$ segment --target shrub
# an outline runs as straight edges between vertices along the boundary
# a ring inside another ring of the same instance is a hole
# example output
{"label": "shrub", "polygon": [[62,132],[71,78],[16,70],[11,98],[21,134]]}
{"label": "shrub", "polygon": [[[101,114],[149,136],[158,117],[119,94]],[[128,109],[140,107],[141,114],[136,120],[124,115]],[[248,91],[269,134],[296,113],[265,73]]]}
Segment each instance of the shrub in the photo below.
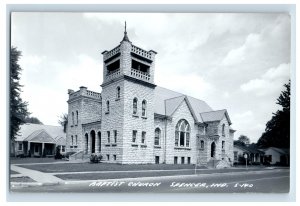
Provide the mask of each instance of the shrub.
{"label": "shrub", "polygon": [[93,153],[94,154],[91,154],[90,158],[90,162],[93,163],[99,163],[101,161],[102,157],[102,155],[101,154],[97,154]]}
{"label": "shrub", "polygon": [[60,148],[58,145],[56,148],[56,152],[54,158],[55,159],[62,159],[63,156],[60,152]]}

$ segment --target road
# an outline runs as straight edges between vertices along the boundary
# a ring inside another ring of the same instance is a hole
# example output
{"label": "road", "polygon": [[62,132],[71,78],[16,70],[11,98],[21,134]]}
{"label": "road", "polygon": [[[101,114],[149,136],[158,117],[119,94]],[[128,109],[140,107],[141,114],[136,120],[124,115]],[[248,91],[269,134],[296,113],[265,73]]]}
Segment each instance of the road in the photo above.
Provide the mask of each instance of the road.
{"label": "road", "polygon": [[135,178],[94,181],[95,182],[89,181],[67,182],[64,184],[57,185],[31,186],[30,187],[18,186],[10,189],[13,192],[47,192],[51,193],[55,192],[66,192],[111,193],[123,192],[132,193],[180,193],[258,193],[285,193],[289,192],[289,184],[290,180],[289,169],[275,169],[271,170],[242,172],[219,173],[211,174],[190,175],[159,177]]}

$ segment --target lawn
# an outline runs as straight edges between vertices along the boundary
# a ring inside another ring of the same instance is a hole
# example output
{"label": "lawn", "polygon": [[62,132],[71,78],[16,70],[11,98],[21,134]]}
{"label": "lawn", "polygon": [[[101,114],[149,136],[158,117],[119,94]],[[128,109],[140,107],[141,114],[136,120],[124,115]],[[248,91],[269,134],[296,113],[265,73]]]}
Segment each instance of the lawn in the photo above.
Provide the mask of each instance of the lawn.
{"label": "lawn", "polygon": [[30,169],[37,170],[43,172],[51,173],[64,172],[75,172],[96,171],[112,171],[143,170],[168,170],[189,169],[194,169],[194,165],[174,165],[160,164],[138,165],[127,165],[115,164],[101,163],[97,164],[85,163],[68,163],[64,164],[45,164],[23,165],[19,165],[22,167]]}
{"label": "lawn", "polygon": [[64,160],[56,160],[52,157],[53,158],[33,158],[35,157],[26,158],[10,157],[10,164],[19,164],[36,163],[44,163],[57,162],[66,161]]}

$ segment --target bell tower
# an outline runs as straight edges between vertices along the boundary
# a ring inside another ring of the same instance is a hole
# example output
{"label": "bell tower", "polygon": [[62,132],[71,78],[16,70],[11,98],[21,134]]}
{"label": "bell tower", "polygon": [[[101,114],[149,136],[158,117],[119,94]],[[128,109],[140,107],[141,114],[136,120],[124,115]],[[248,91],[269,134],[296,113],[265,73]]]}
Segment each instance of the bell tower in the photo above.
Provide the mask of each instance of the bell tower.
{"label": "bell tower", "polygon": [[[154,82],[155,58],[156,52],[152,50],[148,51],[134,45],[129,39],[125,21],[125,26],[124,37],[118,46],[109,51],[102,52],[103,56],[103,68],[102,99],[102,120],[101,124],[103,152],[104,160],[111,162],[116,157],[115,162],[127,164],[141,164],[154,163],[153,149],[154,141],[153,135],[154,133],[154,90],[156,86]],[[117,140],[115,141],[115,134]]]}

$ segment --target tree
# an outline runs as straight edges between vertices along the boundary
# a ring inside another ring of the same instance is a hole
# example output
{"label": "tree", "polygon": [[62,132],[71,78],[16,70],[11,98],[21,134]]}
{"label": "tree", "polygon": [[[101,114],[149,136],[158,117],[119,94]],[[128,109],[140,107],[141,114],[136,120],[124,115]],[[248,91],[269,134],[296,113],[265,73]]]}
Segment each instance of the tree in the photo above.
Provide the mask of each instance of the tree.
{"label": "tree", "polygon": [[30,114],[27,110],[28,103],[23,101],[20,95],[22,91],[21,90],[22,84],[21,86],[19,82],[22,69],[18,63],[21,53],[16,47],[11,47],[10,56],[10,140],[14,140],[20,129],[20,125],[25,122],[25,118]]}
{"label": "tree", "polygon": [[38,118],[34,117],[26,117],[25,120],[26,123],[41,124],[43,124]]}
{"label": "tree", "polygon": [[58,123],[62,126],[63,126],[65,134],[66,132],[66,131],[68,123],[68,114],[64,113],[59,117],[60,119],[59,118]]}
{"label": "tree", "polygon": [[270,147],[289,148],[290,146],[290,80],[288,84],[284,84],[285,90],[281,92],[281,93],[277,100],[276,104],[282,105],[282,109],[273,114],[272,119],[267,122],[265,131],[260,138],[257,143],[259,147],[263,148]]}
{"label": "tree", "polygon": [[238,141],[244,144],[245,145],[246,145],[250,144],[250,140],[247,136],[243,135],[240,135],[239,139],[238,137]]}

